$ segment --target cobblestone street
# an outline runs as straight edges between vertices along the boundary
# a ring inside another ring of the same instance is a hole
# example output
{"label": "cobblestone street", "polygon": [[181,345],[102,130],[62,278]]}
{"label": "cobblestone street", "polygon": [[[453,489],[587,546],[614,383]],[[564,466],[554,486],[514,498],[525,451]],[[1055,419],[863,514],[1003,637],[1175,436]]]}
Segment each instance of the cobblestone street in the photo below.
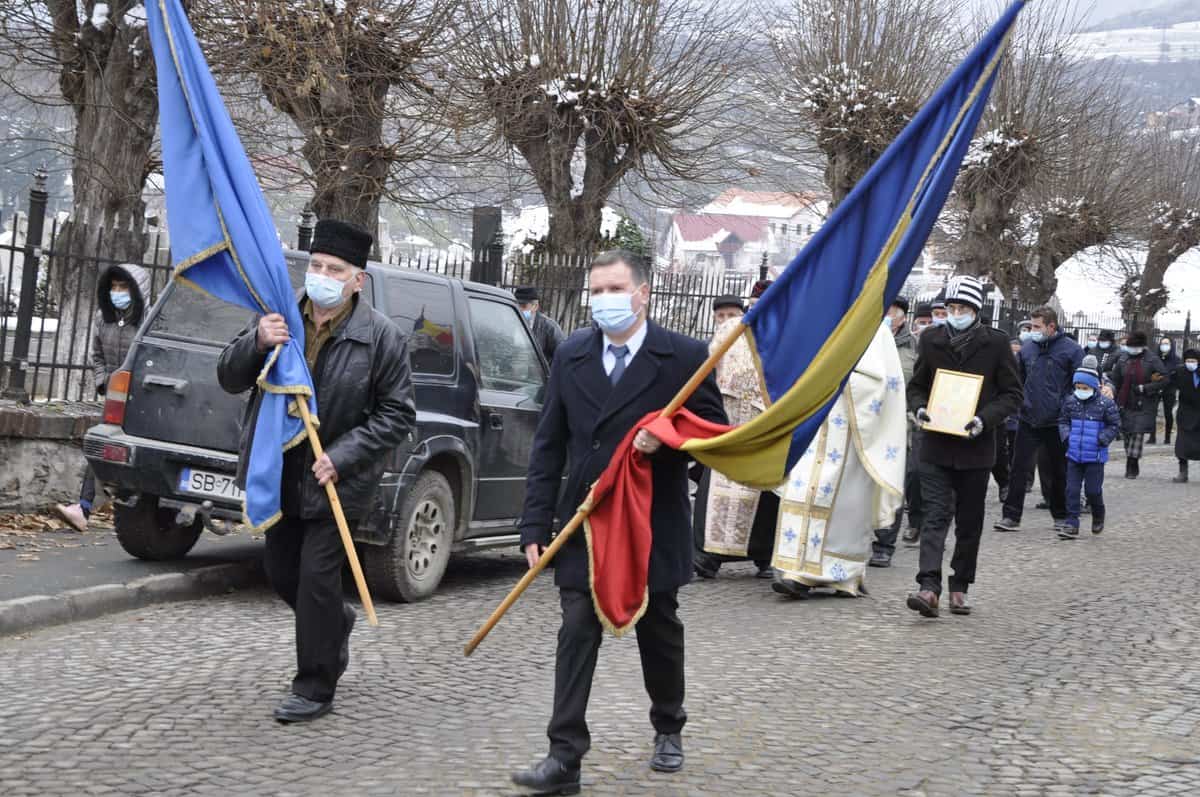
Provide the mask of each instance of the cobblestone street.
{"label": "cobblestone street", "polygon": [[[1163,453],[1147,457],[1139,482],[1121,480],[1122,459],[1109,466],[1106,496],[1110,514],[1106,533],[1066,543],[1054,538],[1047,513],[1028,508],[1024,532],[1004,535],[985,530],[973,616],[921,620],[902,604],[916,571],[916,548],[900,548],[893,569],[870,571],[870,598],[782,601],[744,565],[728,567],[717,581],[693,583],[680,597],[688,634],[687,763],[678,776],[652,774],[647,767],[652,738],[634,638],[604,641],[590,713],[595,746],[584,767],[584,793],[611,795],[843,794],[848,795],[1194,795],[1200,792],[1200,615],[1194,595],[1200,546],[1200,484],[1170,485],[1175,461]],[[158,607],[0,640],[0,795],[418,795],[507,795],[509,772],[545,754],[558,610],[551,578],[542,578],[469,660],[461,646],[519,576],[523,566],[511,552],[456,560],[437,597],[423,604],[380,606],[381,628],[369,629],[361,618],[353,636],[353,662],[339,690],[335,713],[309,726],[278,726],[269,716],[289,684],[293,661],[291,615],[266,590]]]}

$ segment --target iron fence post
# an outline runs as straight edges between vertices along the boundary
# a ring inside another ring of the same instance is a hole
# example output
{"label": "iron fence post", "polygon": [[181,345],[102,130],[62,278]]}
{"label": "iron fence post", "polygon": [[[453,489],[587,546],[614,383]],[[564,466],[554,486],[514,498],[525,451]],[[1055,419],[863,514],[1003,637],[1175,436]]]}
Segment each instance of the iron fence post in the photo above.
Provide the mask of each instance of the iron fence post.
{"label": "iron fence post", "polygon": [[762,259],[759,271],[759,280],[763,281],[767,280],[769,271],[768,260],[768,253],[764,251],[762,254]]}
{"label": "iron fence post", "polygon": [[[25,384],[26,369],[32,333],[32,322],[38,282],[38,267],[42,252],[41,247],[48,196],[46,181],[48,177],[44,163],[34,174],[34,182],[31,189],[22,272],[22,279],[12,356],[8,365],[8,375],[7,386],[1,395],[5,399],[26,403],[30,403],[30,396]],[[14,226],[14,237],[18,230]]]}
{"label": "iron fence post", "polygon": [[298,233],[297,248],[301,251],[309,251],[315,226],[317,220],[316,215],[310,208],[306,206],[302,213],[300,223],[298,227]]}

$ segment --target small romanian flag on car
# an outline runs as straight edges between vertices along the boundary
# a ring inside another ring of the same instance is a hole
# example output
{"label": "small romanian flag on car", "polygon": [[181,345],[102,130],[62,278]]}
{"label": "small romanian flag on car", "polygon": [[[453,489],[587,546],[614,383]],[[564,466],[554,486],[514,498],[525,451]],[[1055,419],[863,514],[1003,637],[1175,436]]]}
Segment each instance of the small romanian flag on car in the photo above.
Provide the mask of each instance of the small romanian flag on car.
{"label": "small romanian flag on car", "polygon": [[[742,320],[759,367],[769,409],[754,419],[735,428],[712,424],[682,410],[671,415],[650,414],[640,424],[666,443],[742,484],[766,490],[779,486],[810,444],[894,298],[899,294],[948,196],[981,117],[1024,0],[1014,3],[868,171],[830,218]],[[632,450],[632,431],[588,496],[591,513],[586,522],[595,605],[603,625],[619,634],[633,626],[644,608],[650,544],[649,520],[652,491],[649,463]]]}

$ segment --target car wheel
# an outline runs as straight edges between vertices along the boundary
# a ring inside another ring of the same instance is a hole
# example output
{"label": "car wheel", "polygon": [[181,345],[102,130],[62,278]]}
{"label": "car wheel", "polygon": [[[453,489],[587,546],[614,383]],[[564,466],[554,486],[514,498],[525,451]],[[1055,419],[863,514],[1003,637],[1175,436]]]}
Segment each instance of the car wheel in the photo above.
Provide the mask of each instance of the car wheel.
{"label": "car wheel", "polygon": [[380,546],[364,546],[363,554],[365,575],[371,592],[380,598],[404,602],[413,602],[425,599],[433,594],[445,573],[453,543],[456,515],[453,493],[447,480],[442,474],[427,470],[419,476],[403,501],[391,539],[387,544]]}
{"label": "car wheel", "polygon": [[195,544],[203,530],[203,522],[199,517],[189,527],[175,524],[176,511],[159,507],[157,496],[142,495],[134,506],[127,506],[114,502],[114,524],[118,540],[125,551],[133,556],[144,560],[157,561],[176,559],[185,556]]}

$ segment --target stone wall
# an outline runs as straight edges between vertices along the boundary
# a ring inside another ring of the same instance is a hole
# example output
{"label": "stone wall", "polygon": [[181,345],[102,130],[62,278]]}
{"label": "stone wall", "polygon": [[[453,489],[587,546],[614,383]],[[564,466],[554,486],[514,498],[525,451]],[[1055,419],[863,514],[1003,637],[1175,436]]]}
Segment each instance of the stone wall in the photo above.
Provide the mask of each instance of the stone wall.
{"label": "stone wall", "polygon": [[102,409],[100,403],[53,402],[22,405],[7,401],[0,401],[0,512],[40,512],[55,503],[72,502],[77,499],[81,480],[86,466],[81,450],[82,438],[87,429],[101,421]]}

